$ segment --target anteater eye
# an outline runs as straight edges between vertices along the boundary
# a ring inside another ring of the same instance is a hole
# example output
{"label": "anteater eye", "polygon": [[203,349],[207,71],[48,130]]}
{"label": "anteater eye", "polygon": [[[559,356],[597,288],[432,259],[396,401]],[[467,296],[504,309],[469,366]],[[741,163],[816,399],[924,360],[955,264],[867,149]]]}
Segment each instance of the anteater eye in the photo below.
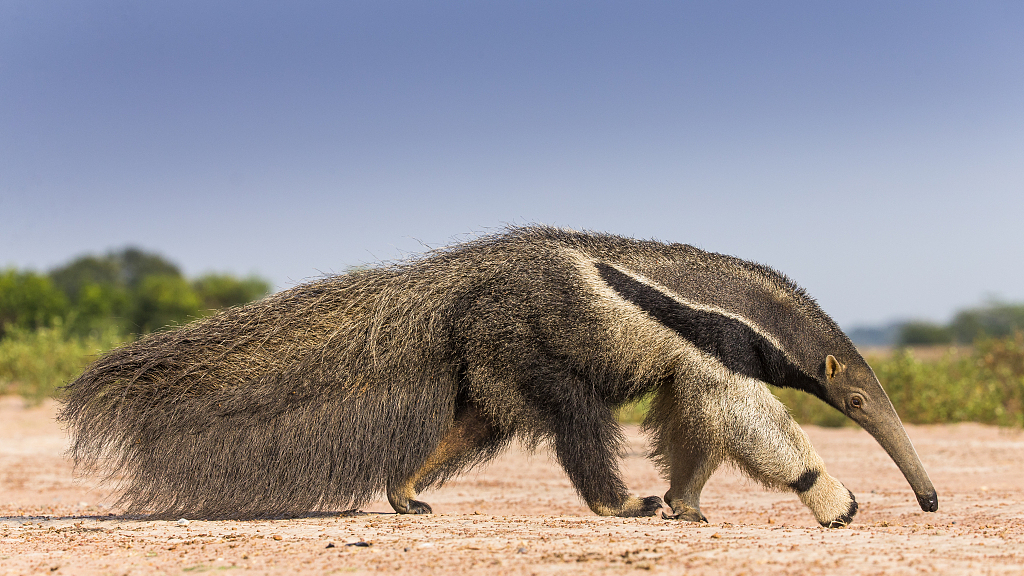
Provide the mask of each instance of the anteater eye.
{"label": "anteater eye", "polygon": [[862,406],[862,399],[858,396],[853,396],[850,401],[852,407],[855,408],[861,408]]}

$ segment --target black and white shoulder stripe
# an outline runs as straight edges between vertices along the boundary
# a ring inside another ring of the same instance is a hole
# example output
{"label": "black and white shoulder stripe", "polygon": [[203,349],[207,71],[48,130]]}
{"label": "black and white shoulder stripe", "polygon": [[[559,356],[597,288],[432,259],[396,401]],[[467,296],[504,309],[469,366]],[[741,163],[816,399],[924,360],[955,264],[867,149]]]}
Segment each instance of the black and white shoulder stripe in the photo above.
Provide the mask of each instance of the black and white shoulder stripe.
{"label": "black and white shoulder stripe", "polygon": [[639,278],[605,262],[596,262],[595,267],[602,280],[621,297],[647,313],[656,321],[675,332],[703,352],[717,359],[730,371],[774,385],[802,389],[823,398],[825,390],[816,379],[806,373],[790,359],[777,339],[749,321],[726,311],[688,303]]}

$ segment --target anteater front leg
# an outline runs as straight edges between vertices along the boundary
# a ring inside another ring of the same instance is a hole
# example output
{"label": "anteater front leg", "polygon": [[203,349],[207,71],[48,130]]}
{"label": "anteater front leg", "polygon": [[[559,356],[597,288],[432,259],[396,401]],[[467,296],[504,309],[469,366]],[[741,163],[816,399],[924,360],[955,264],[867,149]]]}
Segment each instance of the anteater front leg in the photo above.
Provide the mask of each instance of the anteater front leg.
{"label": "anteater front leg", "polygon": [[670,469],[670,488],[664,499],[672,509],[676,519],[707,523],[707,519],[700,510],[700,497],[704,486],[715,470],[722,463],[722,457],[714,450],[709,450],[695,439],[685,438],[670,446],[668,450],[667,459]]}
{"label": "anteater front leg", "polygon": [[704,485],[723,460],[724,451],[721,447],[720,434],[707,432],[709,410],[706,402],[701,403],[700,398],[707,399],[707,395],[699,395],[681,403],[676,398],[672,387],[664,386],[652,401],[644,426],[652,435],[652,452],[663,469],[667,471],[671,484],[664,501],[674,510],[671,518],[696,522],[708,522],[700,508],[700,498]]}
{"label": "anteater front leg", "polygon": [[802,502],[810,508],[818,522],[825,527],[839,527],[848,525],[857,510],[857,504],[851,492],[827,473],[823,462],[811,445],[805,433],[789,415],[785,407],[775,398],[764,384],[752,379],[739,379],[729,386],[721,404],[723,420],[724,445],[730,456],[756,479],[769,486],[789,489],[797,492]]}
{"label": "anteater front leg", "polygon": [[401,481],[388,485],[387,496],[390,503],[396,512],[403,514],[432,514],[432,509],[429,504],[414,499],[433,475],[445,466],[450,466],[464,460],[466,456],[481,448],[487,439],[493,437],[493,430],[476,409],[471,407],[458,414],[451,428],[433,452],[412,476]]}

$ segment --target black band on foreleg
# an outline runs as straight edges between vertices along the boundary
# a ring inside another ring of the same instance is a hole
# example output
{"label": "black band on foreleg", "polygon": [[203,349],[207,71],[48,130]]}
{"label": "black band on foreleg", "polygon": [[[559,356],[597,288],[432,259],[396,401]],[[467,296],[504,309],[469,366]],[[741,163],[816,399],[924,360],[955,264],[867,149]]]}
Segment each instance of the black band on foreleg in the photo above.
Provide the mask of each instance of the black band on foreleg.
{"label": "black band on foreleg", "polygon": [[789,484],[790,488],[799,493],[805,492],[811,489],[818,480],[820,473],[818,470],[807,470],[794,482]]}

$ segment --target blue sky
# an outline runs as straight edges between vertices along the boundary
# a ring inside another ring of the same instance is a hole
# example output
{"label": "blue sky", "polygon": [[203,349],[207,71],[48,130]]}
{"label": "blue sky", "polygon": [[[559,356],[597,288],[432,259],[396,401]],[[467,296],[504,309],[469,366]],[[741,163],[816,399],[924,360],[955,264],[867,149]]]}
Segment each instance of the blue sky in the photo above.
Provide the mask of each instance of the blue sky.
{"label": "blue sky", "polygon": [[991,298],[1024,299],[1024,2],[769,2],[442,2],[251,2],[6,0],[0,8],[0,265],[46,270],[78,255],[135,245],[166,255],[192,274],[213,271],[263,274],[279,289],[345,267],[397,258],[511,224],[537,222],[689,244],[773,265],[803,284],[844,328],[908,317],[945,320],[956,310]]}

